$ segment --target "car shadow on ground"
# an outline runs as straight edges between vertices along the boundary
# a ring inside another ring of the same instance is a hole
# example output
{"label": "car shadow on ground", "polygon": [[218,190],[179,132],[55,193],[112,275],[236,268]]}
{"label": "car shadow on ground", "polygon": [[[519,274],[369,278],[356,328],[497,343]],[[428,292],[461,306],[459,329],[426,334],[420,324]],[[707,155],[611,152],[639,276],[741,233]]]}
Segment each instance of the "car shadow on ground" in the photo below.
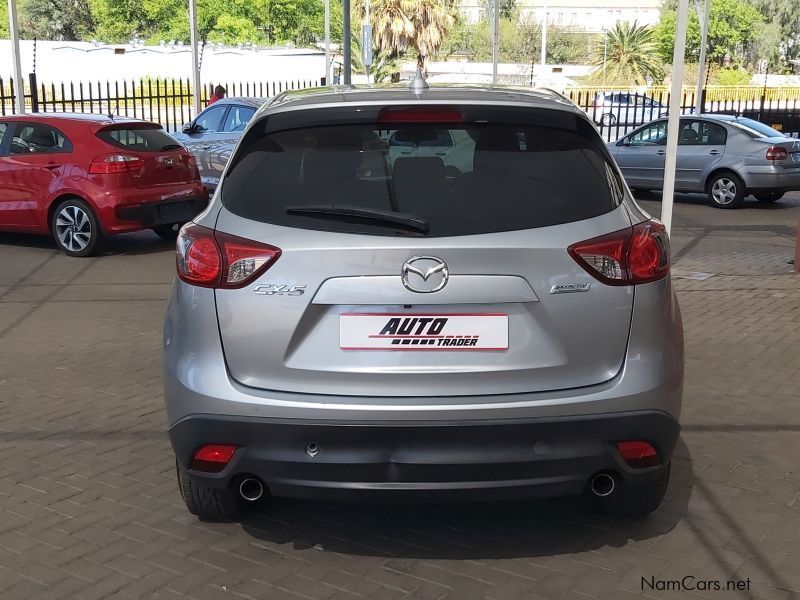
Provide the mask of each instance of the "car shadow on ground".
{"label": "car shadow on ground", "polygon": [[[794,203],[788,202],[784,199],[774,202],[761,202],[757,200],[752,196],[746,196],[744,200],[743,209],[776,210],[782,210],[789,209],[794,207]],[[709,202],[708,196],[704,194],[690,193],[676,193],[674,196],[675,203],[699,206],[707,206],[710,208],[714,208]],[[634,198],[638,201],[647,201],[660,202],[662,199],[662,192],[655,190],[646,192],[638,191],[634,194]]]}
{"label": "car shadow on ground", "polygon": [[559,555],[593,550],[606,546],[622,547],[630,540],[644,540],[663,535],[671,530],[686,516],[694,482],[693,464],[687,445],[680,438],[673,458],[671,479],[665,502],[656,513],[647,518],[611,518],[598,513],[591,498],[583,497],[476,504],[400,505],[376,504],[351,504],[275,499],[242,520],[242,527],[252,537],[274,544],[292,544],[297,549],[315,549],[327,552],[404,559],[493,559]]}
{"label": "car shadow on ground", "polygon": [[[174,250],[176,241],[161,239],[153,233],[148,231],[134,233],[115,236],[106,240],[104,248],[96,256],[135,255],[151,254]],[[0,245],[16,246],[46,250],[58,251],[56,244],[50,236],[15,233],[0,233]]]}

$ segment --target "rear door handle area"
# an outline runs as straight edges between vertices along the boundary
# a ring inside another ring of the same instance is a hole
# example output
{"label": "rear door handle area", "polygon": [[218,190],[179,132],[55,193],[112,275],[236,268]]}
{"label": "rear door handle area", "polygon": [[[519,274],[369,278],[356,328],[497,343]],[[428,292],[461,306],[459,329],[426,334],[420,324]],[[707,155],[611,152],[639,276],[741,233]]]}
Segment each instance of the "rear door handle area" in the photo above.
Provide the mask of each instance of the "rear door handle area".
{"label": "rear door handle area", "polygon": [[664,150],[658,150],[656,153],[661,156],[664,156],[666,153],[666,151]]}
{"label": "rear door handle area", "polygon": [[43,166],[44,168],[49,169],[56,169],[62,166],[61,165],[61,164],[51,162],[44,165]]}
{"label": "rear door handle area", "polygon": [[716,150],[712,150],[708,153],[711,155],[715,155],[713,156],[719,155],[722,153]]}

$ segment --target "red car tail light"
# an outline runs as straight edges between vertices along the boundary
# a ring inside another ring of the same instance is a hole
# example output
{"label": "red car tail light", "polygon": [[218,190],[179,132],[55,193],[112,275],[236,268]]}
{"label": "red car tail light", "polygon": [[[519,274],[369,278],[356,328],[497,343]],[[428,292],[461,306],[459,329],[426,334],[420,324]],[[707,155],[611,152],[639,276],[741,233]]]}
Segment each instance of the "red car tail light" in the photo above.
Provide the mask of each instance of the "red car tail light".
{"label": "red car tail light", "polygon": [[786,148],[780,147],[769,147],[766,152],[766,159],[773,161],[788,160],[788,152]]}
{"label": "red car tail light", "polygon": [[660,460],[656,451],[650,443],[642,441],[626,441],[624,442],[618,442],[616,446],[621,458],[625,461],[627,465],[633,468],[644,468],[660,465]]}
{"label": "red car tail light", "polygon": [[144,160],[140,157],[132,155],[122,154],[114,154],[97,157],[91,163],[89,171],[90,174],[111,174],[140,171],[144,164]]}
{"label": "red car tail light", "polygon": [[188,153],[181,155],[181,158],[188,168],[192,169],[195,180],[200,180],[201,178],[196,158],[192,155]]}
{"label": "red car tail light", "polygon": [[568,249],[569,254],[591,275],[600,281],[609,285],[636,285],[664,279],[670,272],[669,243],[665,228],[660,222],[652,220],[638,224],[633,227],[571,245]]}
{"label": "red car tail light", "polygon": [[235,289],[242,287],[265,271],[277,260],[281,253],[280,249],[269,245],[209,229],[190,222],[182,228],[178,238],[176,258],[178,275],[181,280],[191,284],[203,287]]}
{"label": "red car tail light", "polygon": [[206,472],[221,472],[230,461],[238,447],[231,445],[207,445],[199,448],[195,451],[190,468],[194,470],[198,470]]}

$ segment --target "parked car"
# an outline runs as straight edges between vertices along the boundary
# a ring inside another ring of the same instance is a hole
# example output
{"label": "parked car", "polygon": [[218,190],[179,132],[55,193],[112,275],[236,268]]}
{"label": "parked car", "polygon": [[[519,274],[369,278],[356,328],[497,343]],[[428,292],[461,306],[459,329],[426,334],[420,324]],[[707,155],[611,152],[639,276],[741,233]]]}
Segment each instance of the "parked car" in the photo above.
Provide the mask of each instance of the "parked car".
{"label": "parked car", "polygon": [[[207,211],[182,229],[177,246],[177,271],[164,326],[165,397],[180,489],[189,511],[206,519],[229,519],[243,506],[273,496],[450,500],[588,494],[611,514],[646,514],[656,509],[664,496],[679,425],[683,371],[682,321],[671,283],[667,232],[635,204],[595,127],[581,110],[551,92],[449,87],[422,89],[340,88],[287,95],[260,110],[247,127]],[[463,140],[466,133],[472,152],[446,166],[437,153],[388,159],[389,139]]]}
{"label": "parked car", "polygon": [[213,192],[218,185],[220,177],[231,154],[253,114],[266,100],[261,98],[232,97],[219,100],[204,110],[191,122],[184,125],[181,132],[174,135],[176,139],[186,146],[196,157],[203,183]]}
{"label": "parked car", "polygon": [[[727,115],[704,114],[696,117],[681,117],[675,181],[675,191],[707,193],[711,205],[722,208],[739,208],[749,193],[762,202],[774,202],[780,199],[786,191],[800,190],[800,141],[786,136],[766,125],[751,119]],[[629,186],[641,190],[661,189],[663,185],[667,134],[667,119],[660,119],[639,128],[608,146]]]}
{"label": "parked car", "polygon": [[59,247],[69,256],[88,256],[99,249],[107,236],[150,228],[162,237],[174,239],[180,225],[188,221],[206,206],[209,194],[201,182],[194,160],[186,149],[163,131],[159,125],[139,120],[101,115],[59,113],[10,116],[0,117],[0,230],[52,235]]}
{"label": "parked car", "polygon": [[611,92],[597,92],[593,108],[593,118],[598,125],[609,127],[619,124],[624,125],[636,125],[644,123],[656,118],[664,116],[668,113],[669,107],[644,94],[619,91]]}

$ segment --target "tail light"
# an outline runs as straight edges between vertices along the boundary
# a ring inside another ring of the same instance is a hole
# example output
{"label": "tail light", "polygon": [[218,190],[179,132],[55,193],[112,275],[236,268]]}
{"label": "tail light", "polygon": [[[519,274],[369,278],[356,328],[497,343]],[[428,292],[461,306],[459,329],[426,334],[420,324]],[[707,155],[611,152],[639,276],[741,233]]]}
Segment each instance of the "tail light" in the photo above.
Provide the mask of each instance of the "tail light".
{"label": "tail light", "polygon": [[378,118],[378,123],[460,123],[464,121],[464,115],[458,110],[445,107],[428,107],[424,108],[385,108],[380,111]]}
{"label": "tail light", "polygon": [[206,472],[221,472],[230,461],[238,447],[231,445],[207,445],[199,448],[195,451],[190,468],[194,470],[198,470]]}
{"label": "tail light", "polygon": [[198,166],[197,161],[194,155],[187,153],[181,156],[183,161],[189,169],[191,169],[193,173],[194,179],[200,180],[201,178]]}
{"label": "tail light", "polygon": [[182,227],[177,242],[177,272],[180,279],[190,284],[203,287],[236,289],[244,286],[265,271],[277,260],[281,253],[280,249],[269,245],[209,229],[193,223],[188,223]]}
{"label": "tail light", "polygon": [[616,446],[621,458],[625,461],[627,465],[633,468],[644,468],[660,465],[660,460],[656,451],[650,443],[642,441],[626,441],[624,442],[618,442]]}
{"label": "tail light", "polygon": [[766,159],[773,161],[788,160],[788,152],[786,148],[780,147],[769,147],[766,152]]}
{"label": "tail light", "polygon": [[659,221],[651,220],[626,229],[571,245],[568,249],[569,254],[591,275],[600,281],[609,285],[636,285],[664,279],[669,273],[670,268],[669,245],[665,227]]}
{"label": "tail light", "polygon": [[89,174],[113,174],[138,171],[144,166],[144,160],[140,157],[134,155],[120,154],[113,154],[97,157],[93,160],[89,169]]}

